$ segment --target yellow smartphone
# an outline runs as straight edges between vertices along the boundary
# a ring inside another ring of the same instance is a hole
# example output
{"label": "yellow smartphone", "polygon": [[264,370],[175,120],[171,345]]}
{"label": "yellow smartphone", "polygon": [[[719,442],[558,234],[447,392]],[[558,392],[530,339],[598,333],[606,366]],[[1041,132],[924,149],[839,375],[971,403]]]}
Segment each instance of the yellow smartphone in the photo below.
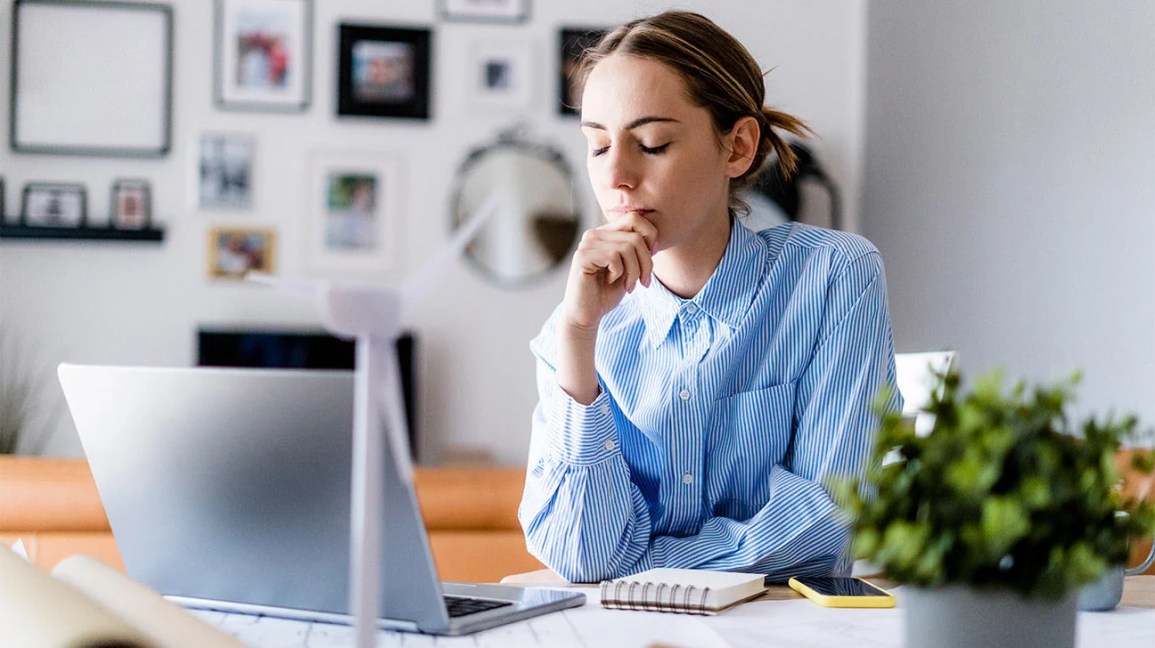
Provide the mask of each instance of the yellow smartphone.
{"label": "yellow smartphone", "polygon": [[827,607],[860,608],[890,608],[895,606],[896,598],[893,594],[862,579],[849,577],[791,577],[787,583],[791,588],[820,605]]}

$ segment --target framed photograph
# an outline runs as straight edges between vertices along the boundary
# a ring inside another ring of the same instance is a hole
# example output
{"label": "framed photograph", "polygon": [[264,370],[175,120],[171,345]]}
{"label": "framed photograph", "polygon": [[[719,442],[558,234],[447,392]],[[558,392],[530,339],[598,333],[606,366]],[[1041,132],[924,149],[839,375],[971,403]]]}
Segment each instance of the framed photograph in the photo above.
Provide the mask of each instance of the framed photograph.
{"label": "framed photograph", "polygon": [[528,21],[530,0],[440,0],[441,14],[445,20],[508,23],[516,23]]}
{"label": "framed photograph", "polygon": [[146,229],[150,226],[151,212],[151,195],[150,186],[148,180],[132,179],[119,179],[113,183],[111,193],[110,224],[117,229],[132,230]]}
{"label": "framed photograph", "polygon": [[525,41],[476,42],[470,50],[470,59],[466,65],[472,66],[472,100],[476,105],[507,109],[523,109],[529,106],[533,95],[533,53],[530,42]]}
{"label": "framed photograph", "polygon": [[431,30],[423,29],[342,24],[339,28],[338,115],[428,119],[430,114],[430,65]]}
{"label": "framed photograph", "polygon": [[163,157],[171,148],[173,10],[168,4],[56,0],[19,0],[12,5],[12,58],[10,140],[13,151],[26,153],[136,157]]}
{"label": "framed photograph", "polygon": [[211,133],[200,136],[197,166],[197,206],[202,209],[249,209],[252,205],[252,187],[255,144],[252,136],[242,134]]}
{"label": "framed photograph", "polygon": [[560,33],[559,100],[559,115],[579,116],[582,93],[584,84],[576,76],[577,67],[584,51],[596,45],[607,32],[605,28],[561,28]]}
{"label": "framed photograph", "polygon": [[375,273],[393,266],[397,245],[401,183],[398,160],[392,156],[373,152],[319,152],[313,156],[311,167],[312,177],[308,227],[306,231],[309,263],[315,268],[351,272]]}
{"label": "framed photograph", "polygon": [[269,228],[229,227],[222,226],[210,228],[207,241],[208,257],[208,276],[213,279],[242,280],[250,270],[272,274],[275,270],[276,248],[276,232]]}
{"label": "framed photograph", "polygon": [[78,228],[85,224],[87,214],[86,191],[84,185],[67,183],[29,183],[24,187],[21,213],[23,226]]}
{"label": "framed photograph", "polygon": [[302,111],[309,105],[311,97],[311,60],[312,0],[215,0],[215,97],[217,105],[223,109],[263,111]]}

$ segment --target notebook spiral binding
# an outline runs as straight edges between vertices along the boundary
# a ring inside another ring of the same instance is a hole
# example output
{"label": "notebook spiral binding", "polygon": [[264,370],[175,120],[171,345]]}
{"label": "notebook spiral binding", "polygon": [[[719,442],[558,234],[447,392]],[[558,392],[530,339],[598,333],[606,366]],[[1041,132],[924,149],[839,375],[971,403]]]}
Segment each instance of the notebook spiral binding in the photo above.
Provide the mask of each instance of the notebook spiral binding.
{"label": "notebook spiral binding", "polygon": [[[646,581],[607,580],[600,583],[601,603],[605,608],[705,615],[711,614],[705,607],[710,588]],[[626,596],[621,596],[624,587]]]}

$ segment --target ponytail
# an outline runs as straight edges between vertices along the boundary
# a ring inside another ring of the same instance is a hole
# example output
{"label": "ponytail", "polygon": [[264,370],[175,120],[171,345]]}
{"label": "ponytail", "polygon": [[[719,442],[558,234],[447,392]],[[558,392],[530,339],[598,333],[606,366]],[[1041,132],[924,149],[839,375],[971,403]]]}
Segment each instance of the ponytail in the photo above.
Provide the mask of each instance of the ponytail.
{"label": "ponytail", "polygon": [[761,139],[755,158],[748,175],[757,175],[767,155],[772,151],[776,156],[779,173],[784,178],[789,178],[797,169],[797,157],[783,135],[784,132],[805,139],[814,133],[807,124],[795,116],[763,106],[760,118]]}

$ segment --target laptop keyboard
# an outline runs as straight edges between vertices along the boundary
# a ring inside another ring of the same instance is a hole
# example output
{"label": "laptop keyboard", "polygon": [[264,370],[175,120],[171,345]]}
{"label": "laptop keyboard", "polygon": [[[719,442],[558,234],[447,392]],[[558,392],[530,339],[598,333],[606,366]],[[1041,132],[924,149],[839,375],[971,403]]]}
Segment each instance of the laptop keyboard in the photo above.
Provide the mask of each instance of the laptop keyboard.
{"label": "laptop keyboard", "polygon": [[508,601],[503,601],[451,596],[445,595],[444,598],[448,612],[449,617],[453,618],[472,614],[505,606],[513,605]]}

